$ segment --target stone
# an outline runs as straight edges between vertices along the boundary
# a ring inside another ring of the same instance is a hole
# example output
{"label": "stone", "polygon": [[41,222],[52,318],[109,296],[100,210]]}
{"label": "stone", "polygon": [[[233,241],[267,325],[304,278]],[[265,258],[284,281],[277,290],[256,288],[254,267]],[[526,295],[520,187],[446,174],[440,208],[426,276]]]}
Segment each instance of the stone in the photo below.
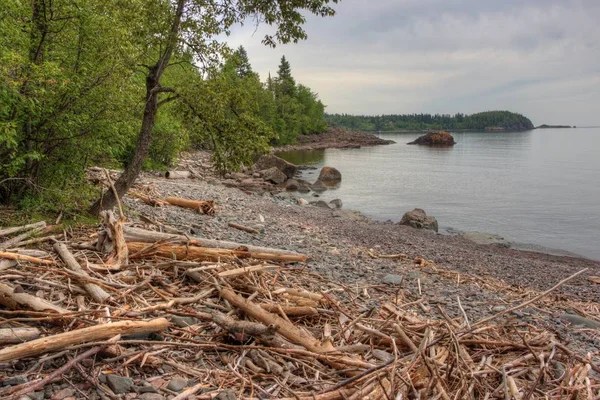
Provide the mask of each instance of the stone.
{"label": "stone", "polygon": [[433,131],[421,136],[412,142],[407,143],[410,145],[416,144],[417,145],[440,146],[451,146],[456,144],[452,135],[445,131]]}
{"label": "stone", "polygon": [[179,392],[183,390],[187,385],[188,387],[188,379],[178,376],[176,376],[170,380],[168,386],[167,384],[167,389],[177,392]]}
{"label": "stone", "polygon": [[311,205],[322,208],[330,209],[328,203],[322,200],[320,200],[316,201],[310,202]]}
{"label": "stone", "polygon": [[321,170],[318,180],[326,184],[336,184],[341,182],[342,178],[340,171],[335,168],[327,166],[324,166]]}
{"label": "stone", "polygon": [[494,306],[492,309],[492,311],[496,313],[501,312],[506,310],[506,306]]}
{"label": "stone", "polygon": [[275,167],[285,174],[287,178],[293,178],[297,170],[297,166],[286,161],[276,156],[270,154],[261,156],[253,166],[253,171],[260,171],[269,169]]}
{"label": "stone", "polygon": [[198,323],[198,319],[193,317],[190,317],[178,316],[175,315],[171,317],[171,321],[176,325],[179,327],[183,328],[194,325]]}
{"label": "stone", "polygon": [[236,400],[237,398],[237,396],[235,392],[229,389],[219,392],[215,398],[215,400]]}
{"label": "stone", "polygon": [[310,186],[304,183],[299,183],[297,188],[298,192],[303,193],[307,193],[311,191]]}
{"label": "stone", "polygon": [[75,389],[71,388],[65,388],[61,390],[60,390],[52,395],[51,400],[63,400],[68,397],[72,396],[75,392]]}
{"label": "stone", "polygon": [[233,172],[235,173],[231,173],[231,178],[232,178],[239,181],[249,178],[247,177],[249,176],[243,173],[237,172]]}
{"label": "stone", "polygon": [[309,204],[309,203],[306,199],[302,198],[298,198],[297,201],[298,204],[304,206]]}
{"label": "stone", "polygon": [[121,394],[129,392],[133,384],[133,380],[131,378],[118,375],[114,374],[110,374],[106,376],[107,384],[112,391],[116,394]]}
{"label": "stone", "polygon": [[438,233],[438,224],[437,220],[433,217],[427,216],[424,210],[417,208],[413,210],[405,213],[399,223],[401,225],[407,225],[417,229],[426,229],[433,230]]}
{"label": "stone", "polygon": [[138,385],[133,389],[138,393],[157,393],[157,389],[149,383],[145,381],[143,381]]}
{"label": "stone", "polygon": [[342,208],[342,206],[343,204],[341,199],[333,199],[335,200],[331,200],[329,203],[333,208],[337,208],[338,209]]}
{"label": "stone", "polygon": [[28,396],[31,400],[43,400],[45,397],[45,393],[42,391],[36,391],[38,392],[29,393]]}
{"label": "stone", "polygon": [[280,184],[286,181],[287,177],[283,172],[276,167],[273,167],[262,171],[262,176],[265,181],[270,182],[276,184]]}
{"label": "stone", "polygon": [[138,399],[143,400],[163,400],[165,399],[163,395],[156,393],[144,393],[139,396],[138,395]]}
{"label": "stone", "polygon": [[27,383],[28,381],[29,380],[25,377],[21,376],[15,376],[17,377],[12,377],[5,379],[7,380],[2,381],[2,386],[14,386]]}
{"label": "stone", "polygon": [[261,178],[261,173],[258,172],[254,172],[252,175],[253,178]]}
{"label": "stone", "polygon": [[387,284],[394,285],[399,285],[402,281],[403,280],[402,276],[395,274],[388,274],[383,277],[382,282]]}
{"label": "stone", "polygon": [[587,328],[594,329],[600,328],[600,322],[599,322],[582,317],[576,314],[565,313],[560,317],[575,326],[583,326]]}
{"label": "stone", "polygon": [[286,183],[285,189],[288,191],[294,191],[298,190],[298,186],[299,184],[297,180],[293,179],[289,179]]}
{"label": "stone", "polygon": [[313,184],[311,185],[311,189],[316,192],[322,192],[326,190],[327,190],[327,186],[322,182],[319,180],[318,180]]}

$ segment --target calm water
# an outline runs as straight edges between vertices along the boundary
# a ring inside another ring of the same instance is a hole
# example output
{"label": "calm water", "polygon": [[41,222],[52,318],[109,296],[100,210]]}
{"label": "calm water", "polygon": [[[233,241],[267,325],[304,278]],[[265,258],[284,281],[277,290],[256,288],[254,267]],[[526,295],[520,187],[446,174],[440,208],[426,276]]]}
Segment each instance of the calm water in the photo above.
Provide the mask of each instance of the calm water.
{"label": "calm water", "polygon": [[[405,145],[419,134],[380,134],[382,138],[395,140],[397,144],[357,149],[293,152],[281,155],[292,162],[318,166],[329,165],[341,170],[343,181],[339,188],[324,192],[321,198],[325,200],[341,198],[345,208],[358,210],[374,219],[398,221],[404,212],[419,207],[437,218],[441,229],[453,228],[458,230],[495,233],[510,241],[533,244],[550,248],[566,250],[586,257],[600,260],[600,128],[579,128],[575,129],[550,129],[516,133],[453,133],[458,144],[451,148],[434,148]],[[305,171],[305,179],[313,182],[318,175],[318,171]]]}

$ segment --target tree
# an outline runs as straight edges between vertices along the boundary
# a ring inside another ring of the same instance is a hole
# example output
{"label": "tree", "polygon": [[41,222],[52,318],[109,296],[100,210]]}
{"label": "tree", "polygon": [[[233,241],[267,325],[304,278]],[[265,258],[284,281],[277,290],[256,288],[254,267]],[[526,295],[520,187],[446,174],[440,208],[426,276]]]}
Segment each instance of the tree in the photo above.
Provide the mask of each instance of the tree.
{"label": "tree", "polygon": [[246,78],[252,75],[253,73],[248,57],[246,50],[243,46],[239,46],[239,47],[235,52],[233,57],[236,69],[237,75],[241,78]]}
{"label": "tree", "polygon": [[278,70],[277,81],[277,86],[276,95],[283,96],[293,96],[295,93],[295,81],[291,74],[291,67],[285,56],[282,56]]}
{"label": "tree", "polygon": [[[161,79],[174,54],[181,51],[189,51],[197,59],[207,63],[215,60],[223,50],[223,45],[218,43],[215,38],[219,34],[228,34],[232,25],[243,22],[249,18],[276,28],[274,33],[266,35],[263,39],[263,44],[274,47],[278,43],[296,42],[307,37],[302,25],[306,21],[301,12],[308,12],[321,16],[332,16],[336,12],[328,5],[339,0],[282,0],[275,2],[266,2],[262,0],[239,0],[235,2],[212,0],[177,0],[165,7],[163,2],[158,0],[148,2],[154,14],[147,13],[149,20],[147,24],[156,30],[152,32],[146,32],[146,39],[153,48],[158,50],[158,55],[149,62],[145,63],[147,70],[145,80],[146,95],[141,127],[136,142],[136,147],[131,161],[123,173],[115,183],[115,187],[119,196],[123,196],[138,176],[149,149],[152,138],[153,129],[159,107],[177,99],[176,89],[162,86]],[[102,209],[112,208],[116,203],[116,198],[110,190],[92,206],[89,211],[95,215]],[[162,11],[166,17],[156,16],[156,10]]]}

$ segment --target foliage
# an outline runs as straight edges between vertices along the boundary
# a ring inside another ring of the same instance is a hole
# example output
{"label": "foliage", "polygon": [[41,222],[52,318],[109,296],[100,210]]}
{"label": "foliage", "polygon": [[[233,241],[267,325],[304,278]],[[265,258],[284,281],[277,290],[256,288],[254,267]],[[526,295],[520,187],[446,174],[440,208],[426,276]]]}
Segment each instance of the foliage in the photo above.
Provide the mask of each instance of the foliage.
{"label": "foliage", "polygon": [[520,114],[507,111],[489,111],[468,115],[458,113],[453,116],[445,114],[409,114],[399,115],[359,116],[344,114],[327,114],[325,118],[328,124],[355,130],[372,131],[415,130],[434,129],[444,129],[448,130],[457,129],[484,130],[492,128],[501,128],[507,131],[516,131],[533,129],[533,125],[529,119]]}

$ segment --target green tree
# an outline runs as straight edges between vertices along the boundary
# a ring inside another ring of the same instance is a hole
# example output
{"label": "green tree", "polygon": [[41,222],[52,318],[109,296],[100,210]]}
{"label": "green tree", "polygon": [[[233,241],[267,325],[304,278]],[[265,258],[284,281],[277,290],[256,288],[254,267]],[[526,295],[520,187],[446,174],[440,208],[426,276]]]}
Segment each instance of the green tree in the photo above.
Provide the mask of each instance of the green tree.
{"label": "green tree", "polygon": [[291,74],[291,67],[289,63],[284,56],[282,56],[278,70],[276,81],[276,92],[275,92],[277,96],[294,96],[296,87],[295,81]]}

